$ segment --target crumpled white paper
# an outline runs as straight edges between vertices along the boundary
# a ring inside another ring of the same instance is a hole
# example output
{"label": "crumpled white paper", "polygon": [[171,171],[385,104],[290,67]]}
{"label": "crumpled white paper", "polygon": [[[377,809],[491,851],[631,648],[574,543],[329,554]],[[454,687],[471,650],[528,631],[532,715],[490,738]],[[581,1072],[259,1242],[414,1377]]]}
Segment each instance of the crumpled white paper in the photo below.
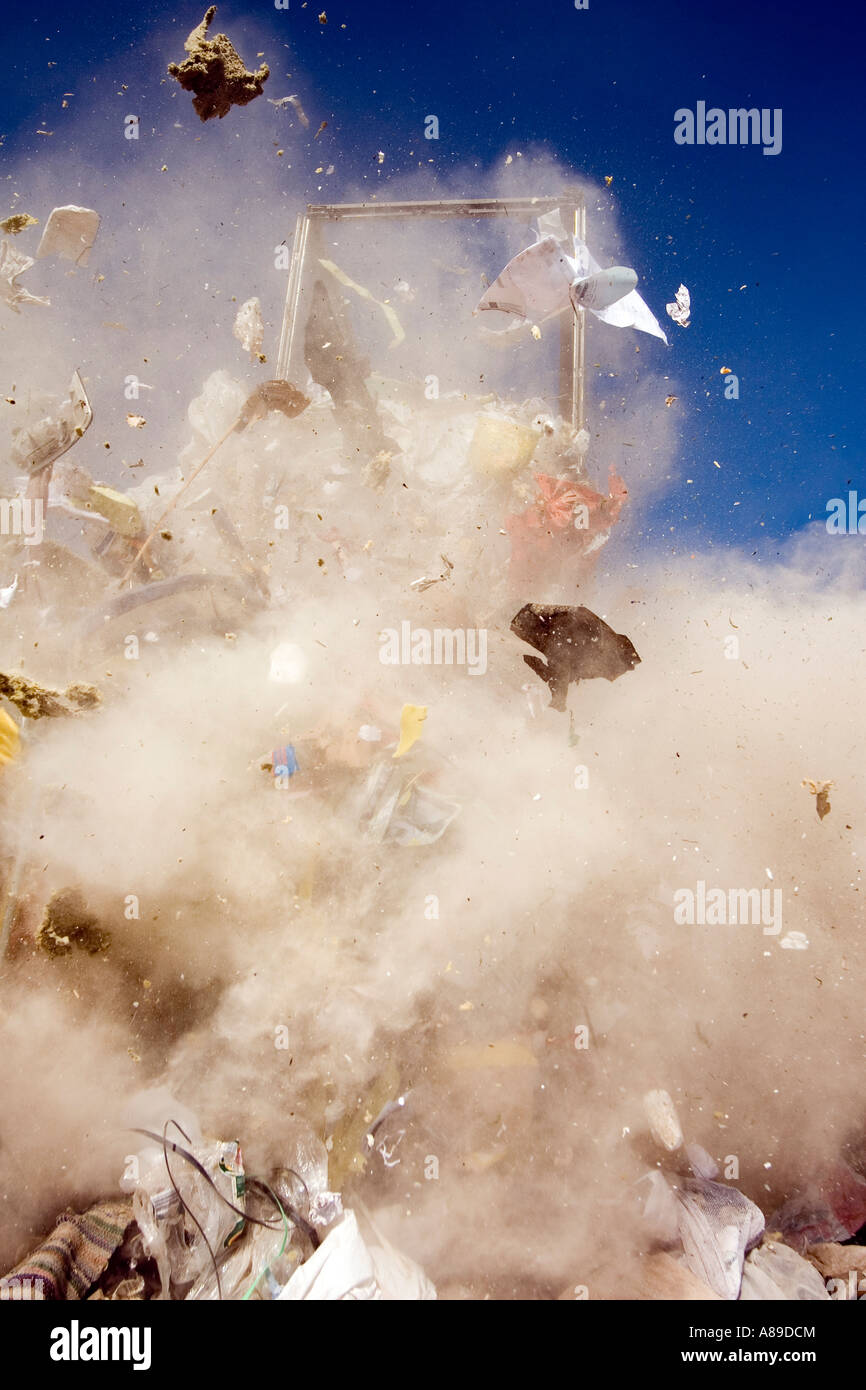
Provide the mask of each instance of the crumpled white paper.
{"label": "crumpled white paper", "polygon": [[634,327],[668,342],[655,317],[634,287],[637,282],[636,272],[626,267],[612,267],[604,271],[580,239],[566,233],[559,208],[538,218],[538,241],[510,261],[476,306],[475,313],[496,309],[534,322],[561,312],[571,304],[587,308],[604,322],[621,327]]}
{"label": "crumpled white paper", "polygon": [[690,293],[684,285],[680,284],[675,296],[675,301],[666,305],[666,311],[673,321],[683,327],[690,326]]}

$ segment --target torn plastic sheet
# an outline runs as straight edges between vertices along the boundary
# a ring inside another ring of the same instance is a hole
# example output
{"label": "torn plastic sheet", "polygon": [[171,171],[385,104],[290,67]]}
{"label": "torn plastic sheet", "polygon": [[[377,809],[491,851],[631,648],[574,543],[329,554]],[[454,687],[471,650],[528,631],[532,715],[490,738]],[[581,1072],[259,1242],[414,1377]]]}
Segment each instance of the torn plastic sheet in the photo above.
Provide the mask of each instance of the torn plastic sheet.
{"label": "torn plastic sheet", "polygon": [[741,1292],[739,1296],[741,1301],[776,1300],[819,1301],[830,1300],[823,1278],[811,1263],[788,1246],[779,1242],[765,1240],[763,1244],[751,1251],[744,1263]]}
{"label": "torn plastic sheet", "polygon": [[401,768],[387,758],[377,762],[368,775],[362,792],[359,816],[360,827],[367,837],[376,842],[388,841],[404,846],[420,846],[432,844],[440,839],[461,810],[460,805],[419,784],[420,773],[407,779]]}
{"label": "torn plastic sheet", "polygon": [[82,437],[92,422],[93,414],[80,374],[76,369],[72,376],[67,397],[53,415],[48,415],[30,426],[20,427],[13,432],[10,458],[14,464],[32,476],[48,469]]}
{"label": "torn plastic sheet", "polygon": [[95,210],[74,205],[66,205],[53,209],[44,228],[36,254],[38,260],[51,255],[70,260],[81,266],[86,266],[100,226],[100,216]]}
{"label": "torn plastic sheet", "polygon": [[368,1219],[364,1221],[363,1233],[354,1210],[346,1210],[338,1221],[332,1225],[320,1247],[292,1276],[279,1296],[279,1301],[315,1300],[320,1301],[431,1301],[437,1299],[436,1290],[421,1268],[387,1242]]}
{"label": "torn plastic sheet", "polygon": [[279,99],[267,99],[269,103],[278,109],[284,109],[288,106],[292,106],[299,120],[304,127],[308,129],[310,122],[302,106],[300,98],[295,94],[291,94],[287,96]]}
{"label": "torn plastic sheet", "polygon": [[[538,218],[538,241],[510,261],[476,306],[475,313],[494,309],[533,321],[561,313],[571,305],[586,307],[601,320],[617,327],[634,327],[668,342],[666,336],[646,303],[633,287],[638,282],[635,272],[625,267],[613,267],[604,272],[583,241],[575,236],[569,238],[564,228],[559,208]],[[565,251],[571,242],[572,255]]]}
{"label": "torn plastic sheet", "polygon": [[[170,1296],[169,1284],[187,1286],[212,1272],[212,1253],[228,1250],[245,1231],[246,1186],[242,1151],[238,1141],[206,1140],[199,1143],[188,1141],[184,1130],[174,1123],[165,1127],[168,1160],[159,1134],[149,1130],[136,1131],[149,1141],[137,1154],[137,1178],[122,1180],[121,1187],[134,1193],[133,1208],[149,1254],[158,1262],[162,1279],[162,1299]],[[189,1163],[178,1150],[190,1153],[200,1167]]]}
{"label": "torn plastic sheet", "polygon": [[0,244],[0,296],[15,313],[20,313],[19,304],[35,304],[50,307],[50,299],[36,296],[15,283],[18,277],[36,263],[33,258],[19,251],[5,237]]}
{"label": "torn plastic sheet", "polygon": [[764,1229],[764,1216],[758,1207],[737,1190],[715,1182],[690,1178],[676,1193],[679,1206],[679,1234],[688,1267],[722,1298],[734,1300],[739,1296],[745,1255],[758,1242]]}

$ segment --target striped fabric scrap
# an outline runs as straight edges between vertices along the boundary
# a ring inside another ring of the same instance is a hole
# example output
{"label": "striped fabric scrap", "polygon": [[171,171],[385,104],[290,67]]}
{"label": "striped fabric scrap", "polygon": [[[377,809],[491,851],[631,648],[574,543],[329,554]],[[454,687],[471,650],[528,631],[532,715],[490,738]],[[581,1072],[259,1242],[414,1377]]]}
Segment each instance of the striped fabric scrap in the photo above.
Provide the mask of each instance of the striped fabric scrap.
{"label": "striped fabric scrap", "polygon": [[27,1289],[27,1297],[38,1300],[75,1300],[84,1298],[88,1291],[99,1279],[133,1219],[131,1198],[98,1202],[82,1214],[66,1212],[61,1215],[56,1226],[46,1240],[23,1261],[0,1280],[0,1299],[17,1298]]}

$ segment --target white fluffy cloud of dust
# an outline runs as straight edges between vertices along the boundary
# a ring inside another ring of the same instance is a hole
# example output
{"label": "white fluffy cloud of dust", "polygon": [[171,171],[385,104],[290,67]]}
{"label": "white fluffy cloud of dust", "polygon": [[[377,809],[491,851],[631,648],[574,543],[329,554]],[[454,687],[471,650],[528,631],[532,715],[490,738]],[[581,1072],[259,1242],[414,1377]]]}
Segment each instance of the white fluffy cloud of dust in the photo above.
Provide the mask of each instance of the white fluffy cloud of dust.
{"label": "white fluffy cloud of dust", "polygon": [[[0,774],[4,956],[0,973],[0,1269],[22,1258],[62,1210],[117,1193],[130,1151],[134,1098],[160,1120],[193,1113],[204,1134],[241,1138],[249,1172],[288,1166],[304,1125],[328,1147],[331,1186],[360,1201],[447,1297],[556,1297],[574,1284],[617,1298],[613,1269],[649,1248],[639,1183],[658,1162],[641,1099],[652,1088],[670,1092],[686,1138],[739,1165],[738,1186],[769,1215],[819,1163],[832,1161],[862,1117],[856,1075],[864,1055],[857,945],[863,785],[856,767],[855,713],[864,678],[858,599],[844,588],[815,590],[792,565],[752,571],[738,555],[613,567],[602,557],[558,564],[508,517],[540,516],[533,473],[607,491],[611,463],[629,488],[617,543],[622,556],[656,476],[675,465],[663,349],[641,358],[641,458],[621,461],[603,410],[590,400],[587,444],[558,419],[549,376],[510,397],[478,379],[479,342],[454,324],[467,249],[461,229],[415,231],[395,287],[347,236],[330,258],[409,323],[424,300],[423,329],[403,351],[357,368],[346,409],[315,375],[294,378],[312,403],[294,419],[271,411],[228,438],[153,540],[149,583],[198,576],[150,603],[123,608],[122,572],[81,542],[82,519],[50,509],[40,547],[4,535],[2,585],[21,575],[2,619],[2,671],[60,692],[80,681],[99,687],[101,703],[61,717],[27,718],[10,702],[21,743]],[[283,286],[269,265],[285,230],[285,199],[275,200],[258,279],[240,231],[230,258],[195,273],[237,297],[215,329],[213,300],[191,290],[185,262],[194,219],[176,209],[156,307],[125,313],[124,371],[144,373],[166,313],[165,341],[203,342],[202,357],[162,349],[154,388],[133,407],[122,397],[104,330],[84,363],[62,345],[84,296],[4,326],[4,373],[20,398],[81,364],[98,419],[68,459],[136,500],[148,531],[259,382],[273,376]],[[581,680],[558,711],[509,623],[525,603],[582,604],[632,640],[641,662],[615,681]],[[776,916],[744,921],[677,921],[675,902],[699,886],[764,893]],[[247,363],[230,331],[239,302],[254,294],[264,301],[267,366]],[[386,316],[330,275],[328,286],[341,333],[362,314]],[[594,352],[616,367],[630,331],[590,324]],[[136,473],[99,459],[123,429],[145,461]],[[194,227],[218,223],[219,190],[199,172]],[[385,1143],[364,1147],[364,1134],[384,1105],[406,1096]],[[519,175],[537,191],[561,187],[564,173],[543,160]],[[803,778],[833,778],[832,814],[821,820]],[[485,413],[507,433],[482,458],[475,431]],[[76,935],[55,909],[72,891],[89,927]],[[465,659],[435,661],[437,632],[463,638]],[[534,451],[504,470],[505,438],[531,438]],[[499,196],[501,185],[475,170],[472,196]],[[527,332],[515,368],[522,383],[536,342]],[[358,415],[357,381],[367,379],[374,415]],[[510,232],[509,256],[531,241],[525,228]],[[39,360],[51,312],[51,354]],[[387,196],[417,196],[410,180]],[[133,435],[126,411],[148,419]]]}

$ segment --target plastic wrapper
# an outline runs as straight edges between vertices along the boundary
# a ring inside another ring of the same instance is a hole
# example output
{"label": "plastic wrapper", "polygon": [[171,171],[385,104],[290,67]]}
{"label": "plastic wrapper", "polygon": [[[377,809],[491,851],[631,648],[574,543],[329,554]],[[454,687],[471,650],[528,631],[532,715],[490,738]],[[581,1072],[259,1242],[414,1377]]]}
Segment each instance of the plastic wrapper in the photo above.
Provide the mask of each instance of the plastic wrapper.
{"label": "plastic wrapper", "polygon": [[419,784],[417,775],[409,778],[389,760],[375,764],[367,778],[361,799],[360,826],[368,838],[376,842],[388,841],[403,846],[429,845],[440,839],[461,810],[460,805]]}
{"label": "plastic wrapper", "polygon": [[740,1301],[775,1300],[817,1301],[830,1299],[823,1279],[813,1265],[788,1246],[774,1241],[765,1241],[761,1246],[751,1251],[744,1263]]}
{"label": "plastic wrapper", "polygon": [[[213,1270],[212,1252],[218,1259],[244,1232],[245,1183],[242,1154],[238,1142],[214,1140],[190,1145],[172,1124],[167,1136],[168,1168],[163,1148],[154,1141],[146,1146],[138,1156],[138,1177],[121,1185],[133,1190],[137,1216],[148,1252],[158,1263],[162,1280],[162,1297],[167,1297],[169,1287],[186,1290]],[[174,1149],[175,1144],[192,1154],[207,1174],[207,1178]]]}
{"label": "plastic wrapper", "polygon": [[363,1219],[363,1231],[356,1212],[348,1209],[331,1228],[319,1248],[291,1278],[279,1296],[279,1301],[368,1301],[375,1300],[398,1301],[427,1301],[436,1299],[436,1291],[421,1268],[389,1244],[368,1219]]}
{"label": "plastic wrapper", "polygon": [[20,313],[20,304],[29,304],[50,306],[50,300],[34,295],[16,283],[19,276],[34,265],[34,259],[15,248],[5,237],[0,244],[0,296],[15,313]]}
{"label": "plastic wrapper", "polygon": [[76,370],[72,375],[67,397],[45,416],[13,431],[10,458],[14,464],[32,476],[49,468],[79,440],[90,426],[93,416],[89,401],[80,374]]}
{"label": "plastic wrapper", "polygon": [[679,1205],[679,1233],[688,1268],[722,1298],[733,1300],[739,1296],[745,1253],[759,1240],[764,1228],[764,1218],[759,1208],[737,1190],[715,1182],[692,1178],[677,1193]]}

